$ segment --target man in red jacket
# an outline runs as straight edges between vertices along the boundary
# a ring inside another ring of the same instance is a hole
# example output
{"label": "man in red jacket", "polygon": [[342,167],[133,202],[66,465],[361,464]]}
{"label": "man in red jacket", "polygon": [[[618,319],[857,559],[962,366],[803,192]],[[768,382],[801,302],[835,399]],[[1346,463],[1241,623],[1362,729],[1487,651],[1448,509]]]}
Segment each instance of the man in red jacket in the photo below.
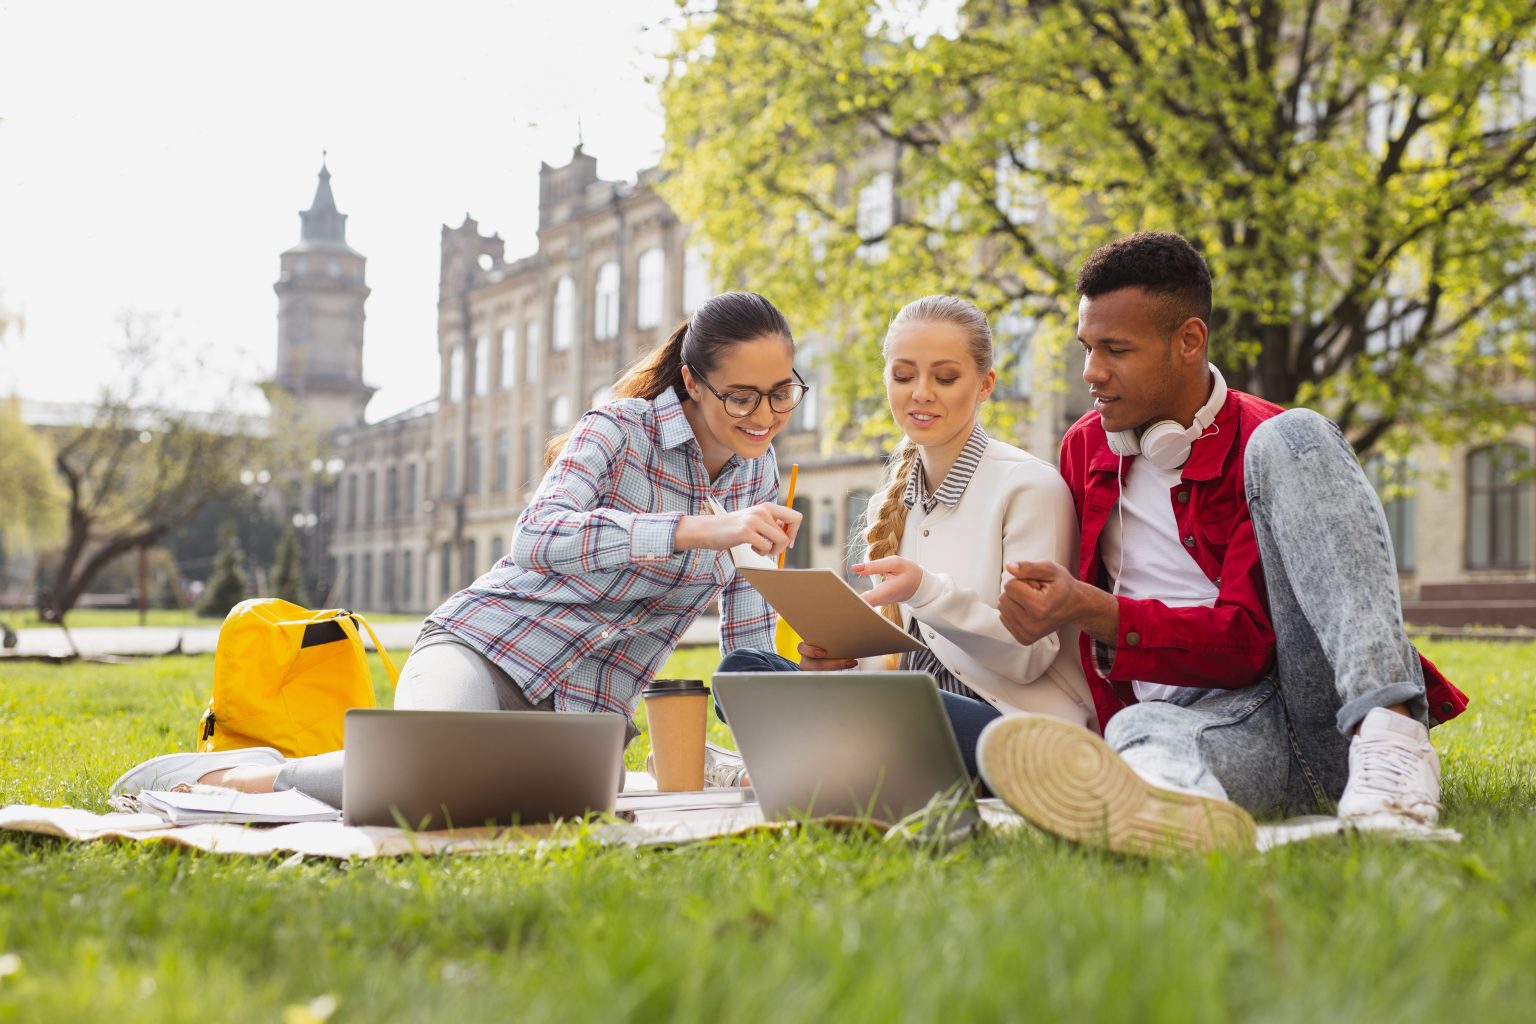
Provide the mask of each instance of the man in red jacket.
{"label": "man in red jacket", "polygon": [[999,604],[1003,621],[1022,644],[1075,625],[1104,738],[1044,717],[1013,716],[993,722],[979,740],[978,765],[990,788],[1036,824],[1068,838],[1132,853],[1254,847],[1253,817],[1337,806],[1340,817],[1359,829],[1424,830],[1438,817],[1439,763],[1426,730],[1460,713],[1466,698],[1418,655],[1404,633],[1391,543],[1379,501],[1337,426],[1308,409],[1287,410],[1229,388],[1207,358],[1212,278],[1201,256],[1179,235],[1143,231],[1095,251],[1079,274],[1079,334],[1093,406],[1063,439],[1059,466],[1074,496],[1081,527],[1078,573],[1051,562],[1013,564]]}

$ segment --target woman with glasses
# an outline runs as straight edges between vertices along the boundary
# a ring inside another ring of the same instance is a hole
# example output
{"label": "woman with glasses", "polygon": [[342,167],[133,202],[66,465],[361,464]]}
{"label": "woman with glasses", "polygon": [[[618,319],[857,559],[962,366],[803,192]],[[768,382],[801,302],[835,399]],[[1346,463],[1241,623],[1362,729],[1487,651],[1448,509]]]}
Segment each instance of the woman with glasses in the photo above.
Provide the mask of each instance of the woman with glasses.
{"label": "woman with glasses", "polygon": [[[743,543],[770,558],[794,543],[802,515],[778,503],[780,483],[771,443],[808,389],[793,367],[794,341],[784,317],[760,294],[728,293],[709,299],[657,349],[615,384],[613,399],[586,413],[570,432],[550,445],[551,463],[537,493],[518,521],[510,553],[429,616],[396,684],[396,709],[593,711],[633,715],[642,686],[651,679],[700,612],[721,601],[721,650],[772,646],[775,617],[761,597],[735,573],[728,550]],[[256,792],[294,788],[339,808],[342,795],[343,751],[286,761],[270,747],[169,756],[139,765],[117,782],[114,793],[199,782]]]}
{"label": "woman with glasses", "polygon": [[[864,598],[922,641],[927,649],[902,656],[900,668],[934,675],[967,768],[975,776],[975,743],[984,725],[1013,710],[1048,714],[1091,728],[1095,723],[1093,707],[1079,659],[1076,631],[1063,630],[1023,647],[1001,623],[997,604],[1010,562],[1044,559],[1075,565],[1077,522],[1071,494],[1054,467],[1018,448],[988,436],[977,417],[995,384],[991,330],[984,314],[963,299],[936,294],[910,303],[895,316],[884,339],[885,383],[890,411],[904,436],[889,461],[886,486],[867,511],[866,558],[851,570],[881,580]],[[830,671],[856,667],[853,660],[828,659],[824,649],[801,643],[799,665],[765,649],[739,650],[725,657],[719,671]]]}

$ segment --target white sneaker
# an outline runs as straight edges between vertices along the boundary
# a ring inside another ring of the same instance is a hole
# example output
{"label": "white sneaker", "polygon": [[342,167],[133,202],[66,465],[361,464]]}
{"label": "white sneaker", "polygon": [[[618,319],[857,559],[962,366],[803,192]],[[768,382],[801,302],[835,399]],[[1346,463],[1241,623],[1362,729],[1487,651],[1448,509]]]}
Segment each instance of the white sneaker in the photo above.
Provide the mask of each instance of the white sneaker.
{"label": "white sneaker", "polygon": [[181,783],[193,784],[209,772],[239,766],[281,766],[286,760],[278,750],[268,747],[253,747],[211,752],[187,752],[164,755],[144,761],[127,771],[115,781],[108,792],[112,795],[132,795],[144,790],[168,790]]}
{"label": "white sneaker", "polygon": [[[705,746],[704,783],[706,788],[737,788],[751,786],[744,761],[740,754],[706,741]],[[654,775],[654,755],[648,753],[645,764],[645,772]]]}
{"label": "white sneaker", "polygon": [[1440,767],[1437,753],[1429,741],[1427,727],[1415,720],[1382,707],[1368,712],[1351,744],[1349,756],[1349,778],[1338,808],[1338,818],[1355,829],[1412,830],[1434,827],[1438,821],[1440,790]]}
{"label": "white sneaker", "polygon": [[706,741],[705,748],[705,787],[733,788],[749,786],[750,782],[744,760],[740,754]]}
{"label": "white sneaker", "polygon": [[1240,806],[1207,794],[1162,786],[1143,778],[1097,734],[1062,720],[1035,714],[1013,714],[991,721],[978,737],[977,767],[992,792],[1034,825],[1071,841],[1144,856],[1171,856],[1220,850],[1244,854],[1256,851],[1257,829],[1252,817]]}

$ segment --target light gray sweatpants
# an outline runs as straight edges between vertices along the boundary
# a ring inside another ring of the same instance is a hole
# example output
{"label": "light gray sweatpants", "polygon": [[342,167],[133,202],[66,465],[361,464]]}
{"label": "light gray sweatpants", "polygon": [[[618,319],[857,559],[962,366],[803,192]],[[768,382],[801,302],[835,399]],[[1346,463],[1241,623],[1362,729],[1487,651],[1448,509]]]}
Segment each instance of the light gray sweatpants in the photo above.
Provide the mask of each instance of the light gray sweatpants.
{"label": "light gray sweatpants", "polygon": [[[534,705],[506,672],[450,632],[430,622],[426,624],[401,669],[395,692],[394,708],[402,710],[489,711],[555,711],[553,696]],[[287,761],[274,782],[274,790],[295,789],[340,809],[343,802],[344,751],[337,751]],[[632,721],[626,721],[625,746],[638,734]]]}

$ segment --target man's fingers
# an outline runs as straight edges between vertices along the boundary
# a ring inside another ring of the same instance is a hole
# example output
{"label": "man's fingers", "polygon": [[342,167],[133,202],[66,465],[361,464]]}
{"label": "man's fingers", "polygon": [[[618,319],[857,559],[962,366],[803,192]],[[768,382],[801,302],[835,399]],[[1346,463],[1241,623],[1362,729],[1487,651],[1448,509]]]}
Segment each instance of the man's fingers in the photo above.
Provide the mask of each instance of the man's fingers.
{"label": "man's fingers", "polygon": [[1047,561],[1043,562],[1020,561],[1007,563],[1004,568],[1017,579],[1026,580],[1050,581],[1055,579],[1062,569],[1056,563]]}

